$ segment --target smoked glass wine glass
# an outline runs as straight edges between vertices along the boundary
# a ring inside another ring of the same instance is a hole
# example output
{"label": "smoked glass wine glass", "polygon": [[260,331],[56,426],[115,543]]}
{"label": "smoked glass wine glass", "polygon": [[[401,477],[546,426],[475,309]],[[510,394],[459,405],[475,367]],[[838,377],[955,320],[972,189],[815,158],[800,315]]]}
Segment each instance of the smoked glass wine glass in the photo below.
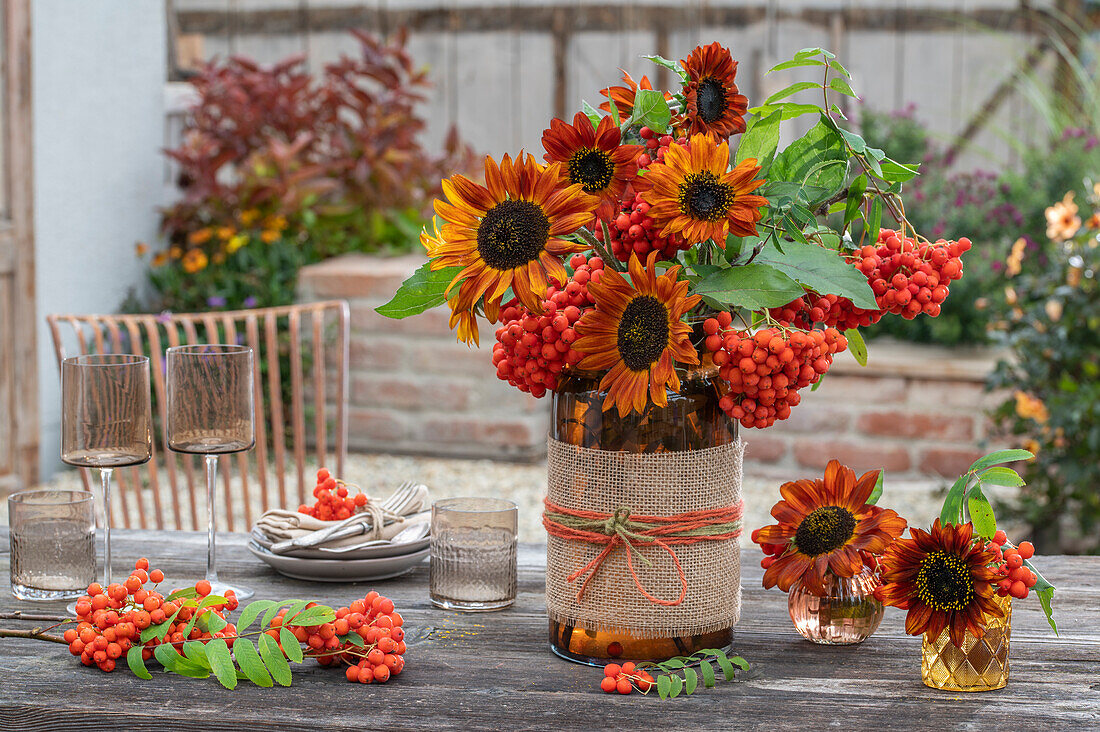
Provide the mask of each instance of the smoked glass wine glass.
{"label": "smoked glass wine glass", "polygon": [[104,505],[104,588],[112,582],[110,507],[110,487],[112,471],[117,468],[142,464],[150,460],[152,443],[149,377],[149,359],[144,356],[120,354],[89,354],[65,359],[62,364],[62,436],[61,459],[68,465],[99,469]]}
{"label": "smoked glass wine glass", "polygon": [[209,344],[174,347],[167,349],[167,435],[169,448],[175,452],[204,455],[206,464],[208,516],[208,550],[206,578],[212,585],[214,594],[222,594],[231,588],[241,601],[255,594],[249,588],[229,585],[219,581],[216,568],[215,501],[218,456],[252,449],[255,442],[254,432],[253,351],[248,346]]}

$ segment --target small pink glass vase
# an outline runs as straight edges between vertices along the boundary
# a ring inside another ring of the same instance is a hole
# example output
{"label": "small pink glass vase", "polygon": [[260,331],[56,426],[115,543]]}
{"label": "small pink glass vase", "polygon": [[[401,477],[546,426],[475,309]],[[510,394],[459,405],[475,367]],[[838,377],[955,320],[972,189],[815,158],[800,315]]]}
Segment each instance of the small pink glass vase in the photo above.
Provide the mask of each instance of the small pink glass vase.
{"label": "small pink glass vase", "polygon": [[806,639],[818,644],[843,645],[860,643],[872,635],[881,622],[884,612],[884,605],[875,599],[872,593],[879,583],[875,574],[865,567],[861,573],[851,578],[840,578],[827,571],[824,582],[826,597],[819,597],[806,590],[801,579],[790,589],[788,601],[789,613],[797,631]]}

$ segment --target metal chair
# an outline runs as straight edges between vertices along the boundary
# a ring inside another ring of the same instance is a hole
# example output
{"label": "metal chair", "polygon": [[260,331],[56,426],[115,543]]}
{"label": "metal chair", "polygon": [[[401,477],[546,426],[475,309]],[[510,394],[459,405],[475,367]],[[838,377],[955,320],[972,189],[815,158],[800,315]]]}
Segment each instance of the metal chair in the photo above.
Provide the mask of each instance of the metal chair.
{"label": "metal chair", "polygon": [[[113,526],[185,530],[201,529],[198,497],[204,494],[202,470],[196,467],[193,456],[169,452],[166,439],[165,349],[172,346],[205,343],[241,343],[255,350],[254,370],[256,448],[221,461],[226,520],[220,525],[233,532],[235,505],[243,504],[244,530],[252,525],[255,500],[248,483],[253,474],[259,487],[259,513],[271,508],[273,488],[277,488],[278,507],[296,506],[307,498],[306,472],[307,454],[319,464],[334,467],[336,475],[342,475],[347,452],[348,412],[349,306],[341,300],[247,310],[187,314],[47,315],[59,366],[66,356],[90,353],[132,353],[149,355],[152,374],[155,430],[152,459],[145,465],[117,471],[118,483],[110,509]],[[287,460],[292,461],[297,488],[288,494]],[[284,405],[285,371],[289,371],[289,409]],[[233,472],[239,480],[240,496],[232,494]],[[86,488],[93,484],[87,469],[80,469]],[[167,474],[168,496],[163,495],[161,483]],[[312,390],[306,391],[307,370],[311,376]],[[332,461],[328,462],[330,438],[333,444]],[[151,497],[152,521],[147,503]]]}

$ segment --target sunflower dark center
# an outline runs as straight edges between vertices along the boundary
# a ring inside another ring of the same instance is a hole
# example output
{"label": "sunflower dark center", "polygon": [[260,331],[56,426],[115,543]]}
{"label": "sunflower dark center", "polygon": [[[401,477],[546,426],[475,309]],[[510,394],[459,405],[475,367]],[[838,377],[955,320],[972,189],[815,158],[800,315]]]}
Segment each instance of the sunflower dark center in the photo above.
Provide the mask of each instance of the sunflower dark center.
{"label": "sunflower dark center", "polygon": [[972,600],[974,592],[974,584],[969,567],[963,559],[957,555],[942,550],[938,550],[928,554],[921,562],[915,581],[919,599],[925,604],[935,610],[946,611],[957,611],[965,609]]}
{"label": "sunflower dark center", "polygon": [[594,148],[581,148],[572,155],[568,162],[568,173],[570,181],[575,184],[579,182],[586,193],[594,193],[602,191],[611,184],[615,168],[613,160],[605,151]]}
{"label": "sunflower dark center", "polygon": [[842,546],[853,536],[856,525],[856,519],[850,511],[836,506],[825,506],[814,510],[802,520],[796,532],[795,543],[801,552],[811,557],[829,553]]}
{"label": "sunflower dark center", "polygon": [[679,189],[678,202],[682,213],[695,219],[707,221],[718,221],[726,217],[734,202],[735,194],[732,186],[721,182],[713,173],[704,170],[688,174],[680,185]]}
{"label": "sunflower dark center", "polygon": [[640,371],[648,369],[652,363],[658,360],[668,344],[669,335],[668,310],[656,297],[649,295],[637,296],[626,306],[620,320],[617,336],[618,350],[626,366],[631,370]]}
{"label": "sunflower dark center", "polygon": [[714,122],[721,118],[727,109],[728,103],[725,87],[720,81],[708,76],[699,83],[697,91],[697,108],[699,116],[705,122],[709,124]]}
{"label": "sunflower dark center", "polygon": [[516,200],[507,200],[497,204],[486,213],[477,228],[477,248],[481,257],[489,267],[499,270],[509,270],[523,265],[537,258],[545,248],[549,235],[550,223],[540,206],[530,201]]}

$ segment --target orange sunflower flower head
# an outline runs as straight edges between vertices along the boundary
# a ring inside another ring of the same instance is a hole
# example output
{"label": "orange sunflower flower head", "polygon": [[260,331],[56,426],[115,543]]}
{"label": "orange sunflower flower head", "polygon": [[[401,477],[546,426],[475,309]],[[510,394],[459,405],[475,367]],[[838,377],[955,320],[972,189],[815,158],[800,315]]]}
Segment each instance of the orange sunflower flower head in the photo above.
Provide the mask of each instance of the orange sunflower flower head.
{"label": "orange sunflower flower head", "polygon": [[698,355],[690,340],[691,328],[681,317],[701,300],[699,295],[687,296],[689,282],[676,280],[681,266],[672,266],[658,277],[654,271],[658,251],[650,252],[645,267],[633,253],[628,264],[629,281],[619,273],[607,268],[598,282],[590,281],[588,287],[595,301],[594,308],[585,313],[575,327],[578,336],[573,348],[586,355],[577,366],[583,370],[607,371],[599,387],[608,393],[601,408],[606,411],[616,406],[620,417],[632,412],[643,413],[648,402],[663,407],[667,405],[667,388],[679,389],[680,382],[673,363],[698,364]]}
{"label": "orange sunflower flower head", "polygon": [[675,233],[691,244],[711,239],[723,249],[728,232],[740,236],[757,236],[756,223],[762,218],[761,207],[767,205],[767,199],[751,192],[765,184],[764,179],[754,179],[760,169],[755,158],[748,158],[729,171],[730,152],[728,141],[717,142],[713,136],[698,134],[691,137],[686,145],[672,144],[667,150],[663,161],[654,164],[634,184],[650,207],[648,214],[664,236]]}
{"label": "orange sunflower flower head", "polygon": [[[625,70],[620,69],[625,86],[611,86],[599,91],[602,96],[607,97],[609,101],[602,102],[599,106],[599,110],[610,113],[611,109],[610,101],[614,100],[619,116],[619,124],[631,117],[638,90],[653,90],[653,86],[647,76],[643,76],[637,83]],[[664,93],[666,101],[672,101],[673,97],[669,92]]]}
{"label": "orange sunflower flower head", "polygon": [[690,134],[711,132],[726,139],[732,134],[745,132],[746,126],[744,117],[748,104],[747,97],[739,93],[735,80],[738,63],[732,59],[731,52],[716,41],[708,45],[696,47],[688,57],[679,62],[687,74],[688,80],[683,89],[685,104],[686,131]]}
{"label": "orange sunflower flower head", "polygon": [[751,537],[757,543],[787,547],[768,568],[763,576],[763,586],[788,591],[800,579],[807,591],[819,596],[825,596],[824,579],[828,571],[839,577],[851,578],[863,570],[862,552],[880,555],[904,530],[907,522],[894,511],[868,504],[880,471],[870,471],[857,479],[854,471],[833,459],[827,465],[823,479],[804,479],[783,484],[780,489],[782,499],[771,509],[771,514],[779,523],[756,530]]}
{"label": "orange sunflower flower head", "polygon": [[[587,245],[562,239],[590,221],[600,200],[585,193],[579,183],[561,187],[560,163],[542,167],[533,156],[520,153],[515,162],[506,154],[499,165],[490,157],[486,156],[484,187],[459,174],[441,182],[445,200],[435,200],[435,213],[446,222],[434,238],[425,232],[421,239],[431,258],[431,270],[461,267],[446,290],[452,311],[451,324],[476,342],[476,312],[479,304],[490,321],[497,321],[502,297],[510,287],[521,302],[533,312],[542,312],[542,301],[550,280],[565,284],[567,276],[562,257],[587,249]],[[450,296],[457,285],[457,295]]]}
{"label": "orange sunflower flower head", "polygon": [[561,185],[580,184],[584,192],[600,199],[598,215],[608,221],[615,213],[627,185],[637,174],[636,159],[641,152],[641,145],[621,145],[621,132],[610,116],[602,117],[596,129],[585,113],[576,113],[572,126],[559,119],[553,119],[541,139],[546,152],[544,159],[550,163],[560,163]]}
{"label": "orange sunflower flower head", "polygon": [[984,616],[1002,617],[1003,612],[995,599],[994,583],[998,578],[992,566],[996,559],[994,553],[985,548],[985,542],[974,536],[971,523],[942,525],[937,518],[930,532],[910,527],[910,539],[897,539],[884,553],[881,560],[882,586],[876,589],[875,596],[883,603],[908,610],[906,621],[906,632],[912,635],[926,633],[933,640],[947,628],[953,645],[962,647],[967,629],[978,638],[984,634]]}

